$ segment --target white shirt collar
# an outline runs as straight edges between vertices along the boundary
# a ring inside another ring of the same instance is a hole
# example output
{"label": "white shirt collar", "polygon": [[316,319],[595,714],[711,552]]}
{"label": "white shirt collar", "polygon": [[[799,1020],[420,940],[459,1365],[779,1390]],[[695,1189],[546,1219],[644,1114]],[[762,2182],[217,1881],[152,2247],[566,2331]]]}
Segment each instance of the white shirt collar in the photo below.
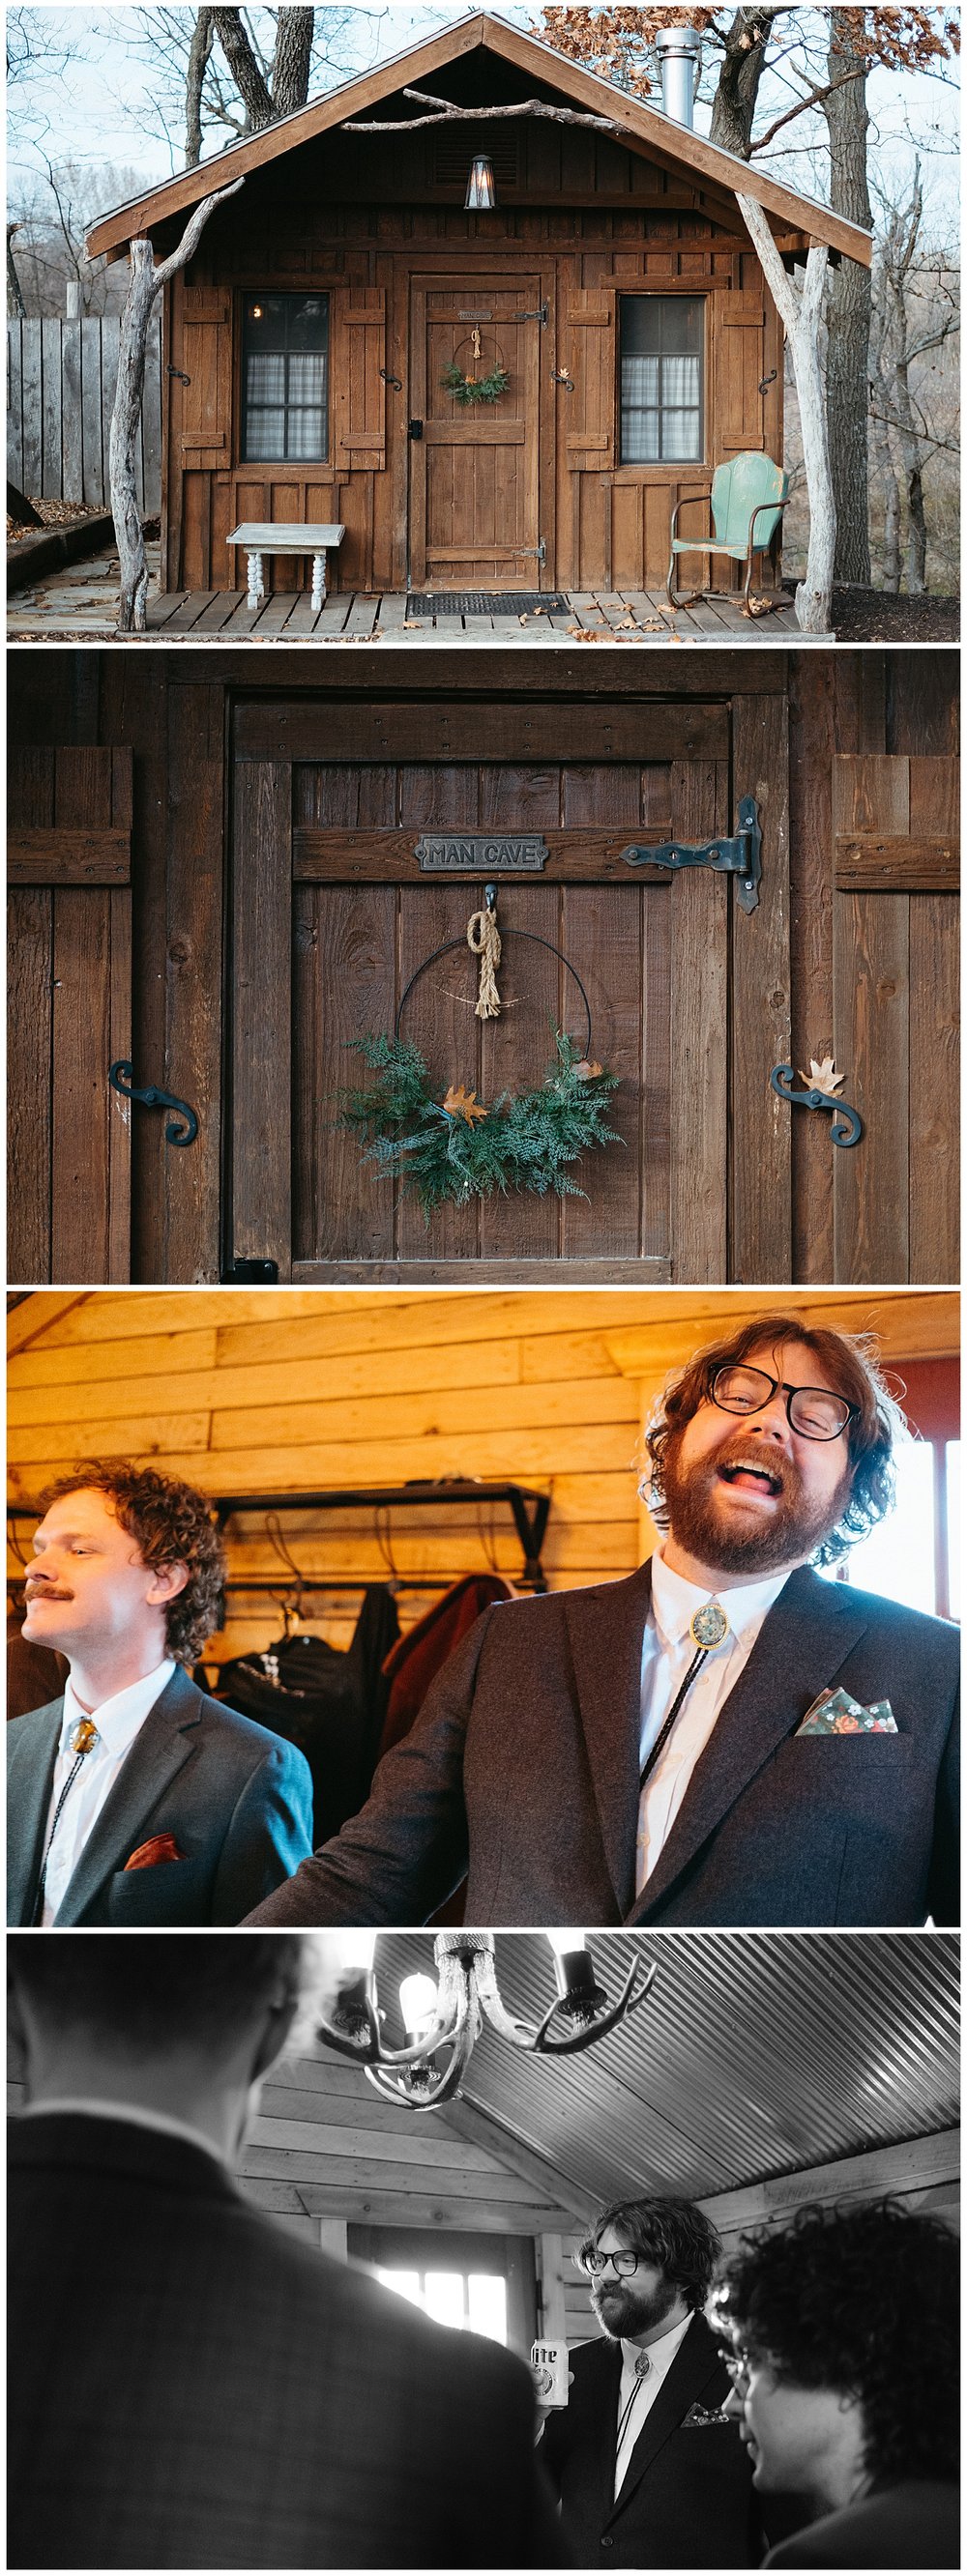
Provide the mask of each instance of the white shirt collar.
{"label": "white shirt collar", "polygon": [[173,1658],[167,1658],[151,1672],[108,1698],[90,1713],[77,1700],[70,1675],[65,1683],[63,1716],[60,1737],[60,1751],[66,1750],[71,1732],[78,1721],[91,1716],[99,1736],[113,1755],[125,1751],[178,1667]]}
{"label": "white shirt collar", "polygon": [[713,1598],[720,1603],[728,1619],[730,1636],[740,1638],[748,1627],[764,1618],[788,1579],[789,1568],[758,1583],[721,1589],[711,1593],[682,1576],[668,1566],[662,1552],[652,1556],[652,1611],[657,1632],[665,1647],[678,1645],[687,1634],[692,1617],[704,1603]]}
{"label": "white shirt collar", "polygon": [[684,2319],[679,2321],[645,2346],[622,2338],[621,2345],[624,2369],[630,2373],[634,2372],[643,2353],[647,2353],[650,2364],[654,2367],[671,2358],[678,2346],[683,2340],[693,2320],[691,2312]]}
{"label": "white shirt collar", "polygon": [[24,2119],[33,2119],[51,2115],[83,2116],[123,2123],[183,2139],[200,2148],[221,2165],[224,2161],[212,2139],[191,2125],[159,2112],[96,2097],[60,2097],[27,2107],[19,2116]]}

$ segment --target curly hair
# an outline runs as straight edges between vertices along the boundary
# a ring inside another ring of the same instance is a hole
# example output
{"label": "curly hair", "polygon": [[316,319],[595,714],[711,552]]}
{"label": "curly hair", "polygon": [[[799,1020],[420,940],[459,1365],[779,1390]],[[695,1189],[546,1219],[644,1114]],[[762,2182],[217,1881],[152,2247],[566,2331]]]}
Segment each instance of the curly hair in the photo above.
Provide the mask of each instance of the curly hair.
{"label": "curly hair", "polygon": [[914,2478],[957,2478],[959,2440],[959,2352],[957,2243],[941,2221],[887,2198],[860,2207],[804,2205],[787,2228],[742,2241],[728,2262],[718,2301],[720,2314],[752,2358],[798,2388],[828,2388],[859,2401],[864,2418],[864,2465],[873,2486]]}
{"label": "curly hair", "polygon": [[188,1584],[165,1608],[166,1651],[179,1662],[190,1666],[220,1623],[226,1560],[222,1539],[212,1521],[210,1503],[199,1491],[181,1480],[168,1478],[129,1459],[81,1460],[71,1473],[48,1485],[39,1500],[42,1513],[56,1501],[81,1490],[96,1490],[112,1502],[119,1525],[136,1540],[143,1564],[156,1569],[183,1562],[188,1568]]}
{"label": "curly hair", "polygon": [[630,2247],[662,2270],[694,2310],[703,2309],[723,2250],[717,2231],[701,2209],[684,2198],[671,2196],[622,2201],[609,2205],[599,2215],[578,2249],[578,2259],[583,2263],[609,2227]]}
{"label": "curly hair", "polygon": [[851,1475],[849,1501],[838,1523],[813,1552],[812,1562],[819,1567],[837,1562],[891,1511],[895,1496],[894,1445],[907,1429],[901,1409],[886,1387],[872,1342],[865,1336],[846,1335],[827,1327],[810,1327],[798,1317],[778,1313],[749,1318],[736,1333],[700,1352],[668,1383],[646,1431],[645,1446],[650,1464],[641,1489],[659,1529],[668,1528],[663,1479],[663,1460],[703,1402],[710,1400],[712,1382],[719,1369],[742,1362],[782,1342],[794,1340],[808,1348],[834,1386],[859,1412],[848,1428],[847,1449]]}

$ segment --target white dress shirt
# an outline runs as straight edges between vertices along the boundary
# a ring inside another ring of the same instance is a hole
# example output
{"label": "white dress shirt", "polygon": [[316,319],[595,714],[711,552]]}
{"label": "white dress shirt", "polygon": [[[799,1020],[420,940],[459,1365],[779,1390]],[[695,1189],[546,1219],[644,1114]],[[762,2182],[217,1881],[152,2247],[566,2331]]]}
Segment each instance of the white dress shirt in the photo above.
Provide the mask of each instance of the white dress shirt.
{"label": "white dress shirt", "polygon": [[47,1850],[56,1805],[77,1756],[70,1750],[70,1737],[79,1721],[90,1716],[97,1729],[97,1742],[84,1759],[67,1797],[54,1834],[46,1873],[42,1921],[45,1926],[54,1922],[78,1860],[140,1730],[177,1667],[169,1657],[151,1672],[103,1702],[100,1707],[90,1712],[80,1706],[69,1676],[65,1685],[63,1717],[45,1828],[43,1851]]}
{"label": "white dress shirt", "polygon": [[[614,2498],[617,2498],[643,2425],[692,2322],[691,2314],[646,2346],[622,2340],[622,2369],[619,2389],[617,2422],[623,2429],[615,2460]],[[649,2372],[644,2378],[637,2377],[637,2366],[644,2352],[648,2352]]]}
{"label": "white dress shirt", "polygon": [[641,1684],[640,1769],[645,1764],[696,1651],[689,1632],[691,1617],[710,1598],[719,1602],[730,1624],[722,1644],[708,1653],[688,1691],[668,1741],[640,1796],[636,1855],[636,1892],[640,1892],[654,1869],[683,1800],[697,1762],[710,1737],[722,1707],[745,1666],[767,1614],[789,1576],[787,1569],[759,1583],[710,1593],[668,1568],[661,1552],[652,1558],[651,1604],[643,1638]]}

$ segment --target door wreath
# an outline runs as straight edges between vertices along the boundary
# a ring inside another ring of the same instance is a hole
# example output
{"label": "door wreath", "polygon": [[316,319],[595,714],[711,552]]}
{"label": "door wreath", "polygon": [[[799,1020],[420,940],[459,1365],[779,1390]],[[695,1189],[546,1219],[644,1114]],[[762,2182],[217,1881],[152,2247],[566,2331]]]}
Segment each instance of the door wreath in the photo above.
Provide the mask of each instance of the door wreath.
{"label": "door wreath", "polygon": [[469,342],[465,341],[460,344],[451,363],[445,370],[441,380],[443,386],[461,405],[497,404],[511,380],[502,360],[502,356],[495,341],[495,364],[486,375],[467,374],[458,362],[462,350],[472,347],[472,363],[474,368],[482,358],[481,332],[476,326]]}
{"label": "door wreath", "polygon": [[[516,1096],[504,1091],[489,1106],[452,1081],[442,1099],[436,1095],[427,1063],[418,1048],[400,1037],[400,1024],[407,999],[420,975],[440,956],[464,945],[463,939],[446,941],[420,964],[403,993],[393,1034],[369,1032],[349,1042],[375,1077],[369,1085],[346,1088],[340,1095],[338,1124],[357,1139],[363,1160],[387,1178],[398,1178],[403,1194],[417,1199],[428,1225],[435,1208],[447,1203],[462,1205],[510,1191],[588,1196],[568,1174],[580,1155],[623,1139],[607,1123],[607,1109],[620,1079],[591,1058],[591,1010],[581,979],[559,949],[532,933],[516,932],[557,954],[579,987],[586,1014],[586,1045],[552,1025],[555,1053],[541,1084]],[[495,1019],[502,1009],[495,979],[502,948],[496,920],[496,888],[487,887],[486,910],[470,916],[465,942],[481,962],[476,1016]]]}

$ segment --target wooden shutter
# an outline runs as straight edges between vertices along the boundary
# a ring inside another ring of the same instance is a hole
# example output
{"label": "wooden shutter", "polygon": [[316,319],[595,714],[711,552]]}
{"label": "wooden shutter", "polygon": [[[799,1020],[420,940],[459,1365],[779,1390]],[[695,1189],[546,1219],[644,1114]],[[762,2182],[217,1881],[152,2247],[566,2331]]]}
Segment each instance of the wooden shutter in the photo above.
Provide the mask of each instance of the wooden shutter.
{"label": "wooden shutter", "polygon": [[857,1149],[834,1154],[836,1273],[838,1279],[953,1280],[959,1275],[957,1214],[959,762],[952,758],[862,754],[836,757],[833,763],[834,905],[834,1049],[846,1096],[864,1118],[864,1136]]}
{"label": "wooden shutter", "polygon": [[386,387],[381,371],[385,366],[385,290],[378,288],[350,289],[333,296],[333,458],[339,472],[384,470],[386,459]]}
{"label": "wooden shutter", "polygon": [[761,301],[754,304],[733,303],[725,294],[713,296],[713,328],[716,335],[714,377],[715,395],[714,410],[707,437],[707,446],[713,465],[723,462],[739,452],[764,450],[764,397],[760,388],[766,373],[766,316]]}
{"label": "wooden shutter", "polygon": [[189,380],[183,388],[180,445],[182,461],[186,469],[212,469],[230,464],[232,368],[231,357],[231,300],[227,291],[186,285],[183,299],[180,364]]}
{"label": "wooden shutter", "polygon": [[110,1063],[131,1056],[131,890],[132,753],[128,749],[42,749],[12,754],[9,775],[9,1024],[8,1051],[9,1183],[8,1275],[14,1284],[124,1282],[130,1270],[130,1106],[108,1083]]}
{"label": "wooden shutter", "polygon": [[569,350],[567,365],[575,390],[567,396],[567,462],[570,470],[611,469],[615,462],[615,419],[617,396],[616,303],[615,290],[605,287],[572,291],[568,300]]}

